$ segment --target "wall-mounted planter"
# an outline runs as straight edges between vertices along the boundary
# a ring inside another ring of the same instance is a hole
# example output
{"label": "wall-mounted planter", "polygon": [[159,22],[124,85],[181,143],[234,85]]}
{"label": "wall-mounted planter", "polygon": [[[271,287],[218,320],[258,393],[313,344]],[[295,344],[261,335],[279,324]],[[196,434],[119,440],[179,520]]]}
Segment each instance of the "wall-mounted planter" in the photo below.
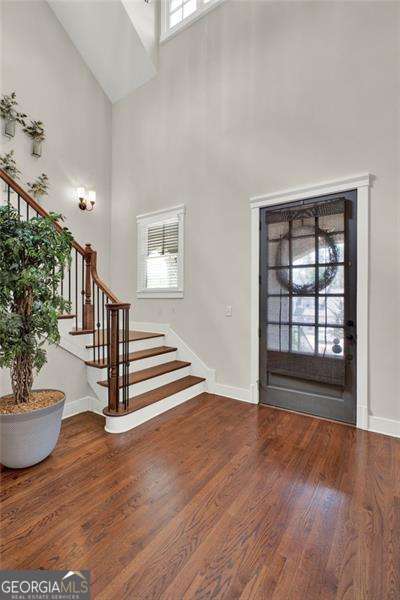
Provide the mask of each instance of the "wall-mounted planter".
{"label": "wall-mounted planter", "polygon": [[42,154],[42,143],[45,138],[45,132],[43,122],[39,121],[31,120],[29,125],[25,125],[24,131],[32,140],[32,155],[39,158]]}
{"label": "wall-mounted planter", "polygon": [[4,135],[12,139],[15,135],[16,125],[16,120],[14,119],[5,119],[4,124]]}
{"label": "wall-mounted planter", "polygon": [[0,116],[4,121],[4,125],[3,132],[5,136],[12,138],[15,136],[16,124],[17,123],[23,127],[25,127],[25,119],[27,115],[17,110],[18,103],[16,97],[16,93],[12,92],[11,94],[2,94],[0,98]]}
{"label": "wall-mounted planter", "polygon": [[32,155],[36,157],[41,157],[42,153],[42,140],[34,139],[33,138],[32,149]]}
{"label": "wall-mounted planter", "polygon": [[34,197],[36,201],[40,201],[43,196],[48,194],[49,181],[48,177],[44,172],[32,182],[27,182],[27,188],[29,193]]}

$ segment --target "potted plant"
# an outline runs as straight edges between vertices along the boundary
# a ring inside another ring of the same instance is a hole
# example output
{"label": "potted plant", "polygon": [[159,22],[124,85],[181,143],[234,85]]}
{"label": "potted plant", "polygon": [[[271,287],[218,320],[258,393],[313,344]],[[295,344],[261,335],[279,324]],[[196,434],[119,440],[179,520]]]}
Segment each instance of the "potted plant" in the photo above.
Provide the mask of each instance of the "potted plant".
{"label": "potted plant", "polygon": [[28,136],[32,138],[33,142],[32,147],[32,155],[40,158],[42,151],[42,143],[45,138],[45,133],[44,126],[43,122],[39,121],[31,120],[30,125],[25,125],[23,130]]}
{"label": "potted plant", "polygon": [[32,183],[28,182],[27,183],[29,193],[34,196],[35,199],[39,199],[43,196],[48,194],[48,186],[49,188],[48,180],[48,176],[44,173],[43,173],[35,179]]}
{"label": "potted plant", "polygon": [[27,116],[25,113],[18,112],[16,108],[18,105],[15,92],[10,93],[12,94],[3,94],[0,100],[0,115],[4,122],[4,134],[8,137],[12,138],[15,134],[15,130],[16,122],[23,126],[25,126],[25,119]]}
{"label": "potted plant", "polygon": [[[16,162],[14,156],[14,150],[13,150],[0,156],[0,168],[6,172],[12,179],[17,180],[20,178],[21,172],[17,167]],[[6,192],[9,189],[11,193],[13,188],[9,188],[7,184],[5,184],[4,188]]]}
{"label": "potted plant", "polygon": [[22,468],[33,465],[47,457],[55,447],[59,434],[65,397],[63,391],[51,390],[32,390],[34,371],[38,372],[46,362],[46,343],[55,344],[59,341],[58,314],[70,310],[69,304],[57,291],[65,265],[70,262],[72,236],[68,230],[57,231],[53,224],[62,216],[52,213],[47,218],[35,217],[27,221],[20,219],[17,212],[10,206],[1,206],[0,211],[0,368],[10,368],[12,394],[0,398],[0,463],[13,468]]}

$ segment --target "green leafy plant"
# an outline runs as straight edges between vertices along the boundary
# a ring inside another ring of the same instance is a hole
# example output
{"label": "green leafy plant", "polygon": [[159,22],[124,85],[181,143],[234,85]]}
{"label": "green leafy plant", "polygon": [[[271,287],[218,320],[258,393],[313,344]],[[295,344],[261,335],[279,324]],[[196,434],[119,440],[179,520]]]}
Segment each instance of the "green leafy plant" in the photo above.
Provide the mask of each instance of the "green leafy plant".
{"label": "green leafy plant", "polygon": [[16,93],[12,91],[11,95],[3,94],[0,100],[0,115],[3,119],[7,120],[11,120],[16,122],[25,127],[25,120],[27,115],[21,112],[17,111],[16,107],[19,105],[16,99]]}
{"label": "green leafy plant", "polygon": [[48,176],[44,173],[43,173],[35,179],[32,183],[28,182],[27,184],[29,193],[31,193],[35,198],[39,198],[43,196],[48,194],[48,190],[49,186],[48,181]]}
{"label": "green leafy plant", "polygon": [[31,120],[29,125],[25,125],[23,131],[34,140],[43,142],[45,138],[45,133],[44,126],[43,122],[39,121]]}
{"label": "green leafy plant", "polygon": [[0,168],[6,172],[9,176],[16,180],[20,177],[21,173],[17,167],[16,162],[14,156],[14,150],[13,150],[0,156]]}
{"label": "green leafy plant", "polygon": [[70,260],[72,237],[68,229],[57,230],[54,225],[57,220],[62,219],[61,215],[51,213],[47,218],[36,217],[24,222],[11,206],[1,206],[0,211],[0,367],[10,368],[13,394],[17,404],[29,401],[35,370],[39,371],[46,362],[46,343],[56,344],[59,340],[57,314],[70,310],[69,302],[63,299],[57,290],[62,277],[63,270]]}

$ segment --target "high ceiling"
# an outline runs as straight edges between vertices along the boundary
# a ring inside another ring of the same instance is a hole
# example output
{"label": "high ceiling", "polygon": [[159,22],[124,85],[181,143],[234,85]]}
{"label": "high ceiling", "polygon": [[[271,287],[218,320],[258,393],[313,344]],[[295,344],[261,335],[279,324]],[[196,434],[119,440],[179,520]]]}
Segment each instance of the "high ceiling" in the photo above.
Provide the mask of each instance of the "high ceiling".
{"label": "high ceiling", "polygon": [[155,75],[155,59],[157,32],[156,3],[147,3],[142,0],[103,0],[99,2],[91,0],[47,0],[50,6],[68,34],[73,43],[111,101],[115,102],[121,99]]}

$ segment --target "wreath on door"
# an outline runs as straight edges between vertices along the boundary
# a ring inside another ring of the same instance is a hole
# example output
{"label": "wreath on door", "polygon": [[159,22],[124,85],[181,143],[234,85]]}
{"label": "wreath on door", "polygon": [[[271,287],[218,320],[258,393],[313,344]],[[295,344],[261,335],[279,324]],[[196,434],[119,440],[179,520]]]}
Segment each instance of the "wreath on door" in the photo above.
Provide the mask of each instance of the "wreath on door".
{"label": "wreath on door", "polygon": [[[337,273],[338,264],[338,249],[332,236],[328,231],[318,227],[301,225],[294,230],[297,236],[312,234],[318,236],[320,241],[328,251],[329,259],[324,268],[319,267],[317,279],[312,282],[302,284],[295,283],[289,279],[289,269],[277,269],[276,273],[276,277],[280,285],[290,293],[295,295],[314,294],[327,288],[334,279]],[[278,245],[276,256],[276,265],[279,266],[283,264],[282,258],[284,254],[285,246],[289,246],[289,238],[293,238],[293,229],[292,232],[282,236]]]}

